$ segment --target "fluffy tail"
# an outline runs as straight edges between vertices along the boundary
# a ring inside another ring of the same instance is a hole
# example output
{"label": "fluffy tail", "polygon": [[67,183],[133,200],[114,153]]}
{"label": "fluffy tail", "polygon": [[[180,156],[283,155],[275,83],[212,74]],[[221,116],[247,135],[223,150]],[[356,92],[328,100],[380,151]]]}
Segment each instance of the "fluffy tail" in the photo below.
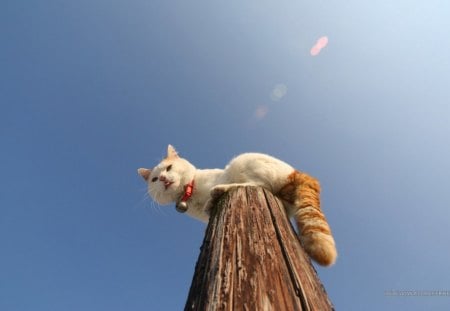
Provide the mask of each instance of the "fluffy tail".
{"label": "fluffy tail", "polygon": [[321,265],[328,266],[334,264],[337,257],[337,253],[333,236],[332,236],[330,227],[320,207],[320,184],[316,179],[302,172],[295,171],[289,176],[287,185],[280,191],[279,195],[282,199],[287,201],[293,207],[292,211],[299,231],[300,240],[304,248],[311,258]]}

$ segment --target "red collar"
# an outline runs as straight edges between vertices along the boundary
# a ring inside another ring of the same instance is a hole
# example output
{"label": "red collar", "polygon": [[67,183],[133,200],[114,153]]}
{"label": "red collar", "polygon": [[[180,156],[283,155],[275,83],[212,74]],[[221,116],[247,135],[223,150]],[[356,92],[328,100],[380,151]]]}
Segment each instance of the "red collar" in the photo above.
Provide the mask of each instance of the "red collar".
{"label": "red collar", "polygon": [[194,184],[194,180],[191,181],[191,182],[184,186],[185,187],[185,191],[183,196],[180,201],[181,202],[185,202],[192,196],[193,192]]}

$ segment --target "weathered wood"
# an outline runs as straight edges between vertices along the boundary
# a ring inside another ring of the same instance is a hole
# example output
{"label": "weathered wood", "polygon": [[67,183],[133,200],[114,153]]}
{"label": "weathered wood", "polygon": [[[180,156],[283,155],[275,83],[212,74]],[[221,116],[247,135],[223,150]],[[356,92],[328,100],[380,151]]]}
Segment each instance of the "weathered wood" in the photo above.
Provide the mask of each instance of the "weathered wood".
{"label": "weathered wood", "polygon": [[269,192],[261,188],[251,187],[238,187],[222,196],[213,209],[196,267],[185,309],[186,310],[334,310],[332,305],[308,257],[304,252],[280,201]]}

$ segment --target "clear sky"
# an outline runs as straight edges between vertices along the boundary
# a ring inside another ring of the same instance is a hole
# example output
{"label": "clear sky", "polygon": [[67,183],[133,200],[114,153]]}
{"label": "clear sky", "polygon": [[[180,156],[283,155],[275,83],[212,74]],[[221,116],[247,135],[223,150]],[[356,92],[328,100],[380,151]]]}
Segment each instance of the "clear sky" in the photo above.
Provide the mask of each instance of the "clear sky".
{"label": "clear sky", "polygon": [[[316,268],[337,310],[449,310],[450,297],[387,297],[388,290],[450,290],[450,213],[449,209],[450,161],[450,5],[448,1],[354,1],[220,1],[2,0],[0,8],[0,311],[179,310],[184,306],[206,225],[176,212],[174,206],[160,207],[145,195],[146,186],[136,172],[137,167],[152,167],[162,158],[169,143],[199,168],[223,167],[234,155],[249,151],[267,152],[319,178],[323,187],[322,204],[337,241],[339,258],[334,268]],[[319,38],[326,36],[329,44],[313,57],[310,51]]]}

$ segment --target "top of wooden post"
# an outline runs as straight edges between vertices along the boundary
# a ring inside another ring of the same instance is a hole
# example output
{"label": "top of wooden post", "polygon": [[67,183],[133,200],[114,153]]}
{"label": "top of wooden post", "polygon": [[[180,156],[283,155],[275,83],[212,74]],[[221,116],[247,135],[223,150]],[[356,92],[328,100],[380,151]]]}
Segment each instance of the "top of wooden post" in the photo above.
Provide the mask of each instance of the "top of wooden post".
{"label": "top of wooden post", "polygon": [[211,212],[211,217],[205,235],[186,305],[184,310],[330,310],[334,310],[324,288],[320,282],[307,254],[304,252],[280,201],[267,190],[257,187],[239,187],[231,190],[220,198]]}

